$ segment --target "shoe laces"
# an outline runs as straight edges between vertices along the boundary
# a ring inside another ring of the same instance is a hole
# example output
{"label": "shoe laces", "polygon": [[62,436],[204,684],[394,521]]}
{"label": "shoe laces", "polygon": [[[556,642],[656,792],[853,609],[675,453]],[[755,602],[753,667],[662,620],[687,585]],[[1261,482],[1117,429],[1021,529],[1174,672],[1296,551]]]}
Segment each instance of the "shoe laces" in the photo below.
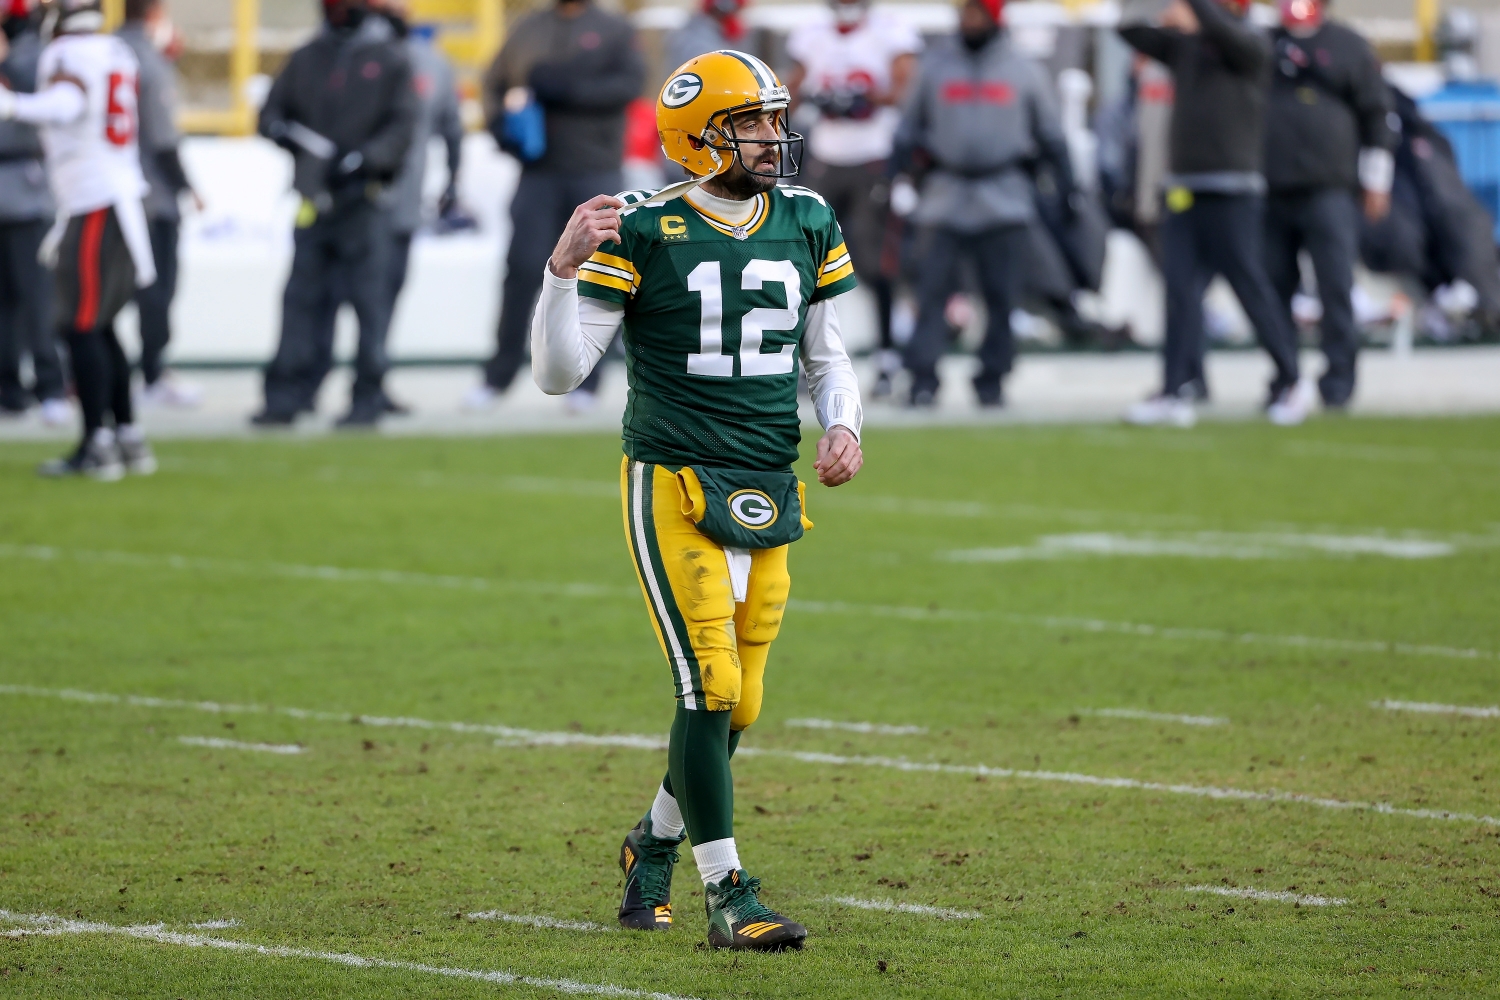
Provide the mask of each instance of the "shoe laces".
{"label": "shoe laces", "polygon": [[760,878],[751,876],[725,888],[721,886],[716,889],[720,908],[734,915],[738,924],[758,920],[772,920],[779,919],[775,913],[759,901],[758,894],[761,885]]}
{"label": "shoe laces", "polygon": [[638,886],[642,901],[649,905],[658,905],[669,895],[673,868],[679,857],[675,842],[650,836],[643,836],[637,843],[639,874]]}

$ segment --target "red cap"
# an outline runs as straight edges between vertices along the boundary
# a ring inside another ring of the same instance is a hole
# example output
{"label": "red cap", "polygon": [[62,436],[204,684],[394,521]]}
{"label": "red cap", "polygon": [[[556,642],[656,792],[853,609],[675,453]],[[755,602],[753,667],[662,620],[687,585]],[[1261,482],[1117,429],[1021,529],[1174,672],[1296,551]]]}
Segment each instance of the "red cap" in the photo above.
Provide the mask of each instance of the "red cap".
{"label": "red cap", "polygon": [[997,24],[1001,23],[1004,0],[979,0],[980,4]]}
{"label": "red cap", "polygon": [[1279,5],[1282,23],[1287,29],[1315,29],[1322,23],[1323,5],[1319,0],[1281,0]]}
{"label": "red cap", "polygon": [[6,9],[8,18],[18,19],[25,18],[29,13],[29,4],[28,0],[9,0],[6,4]]}

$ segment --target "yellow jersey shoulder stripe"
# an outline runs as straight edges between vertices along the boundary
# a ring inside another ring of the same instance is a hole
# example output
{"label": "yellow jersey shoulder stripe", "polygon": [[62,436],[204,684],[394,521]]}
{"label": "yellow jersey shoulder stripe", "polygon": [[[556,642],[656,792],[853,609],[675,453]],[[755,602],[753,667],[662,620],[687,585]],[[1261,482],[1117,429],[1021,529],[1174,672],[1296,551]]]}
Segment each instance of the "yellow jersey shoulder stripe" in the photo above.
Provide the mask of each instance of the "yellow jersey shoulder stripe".
{"label": "yellow jersey shoulder stripe", "polygon": [[841,257],[847,254],[847,248],[846,243],[841,242],[826,255],[824,262],[824,268],[825,270],[836,262]]}
{"label": "yellow jersey shoulder stripe", "polygon": [[598,271],[582,266],[577,273],[580,280],[616,289],[632,295],[636,287],[631,281],[603,271]]}
{"label": "yellow jersey shoulder stripe", "polygon": [[589,257],[589,262],[600,264],[626,271],[633,275],[637,272],[634,265],[628,258],[597,251]]}
{"label": "yellow jersey shoulder stripe", "polygon": [[833,271],[826,272],[821,275],[816,283],[819,288],[835,283],[852,274],[854,270],[851,262],[846,262]]}

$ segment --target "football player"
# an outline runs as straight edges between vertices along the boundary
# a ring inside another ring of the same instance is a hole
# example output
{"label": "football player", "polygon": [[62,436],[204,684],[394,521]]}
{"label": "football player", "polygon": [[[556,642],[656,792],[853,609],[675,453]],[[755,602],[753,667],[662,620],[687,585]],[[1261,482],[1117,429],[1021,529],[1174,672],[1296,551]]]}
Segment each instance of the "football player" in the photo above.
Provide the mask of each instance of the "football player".
{"label": "football player", "polygon": [[619,855],[626,882],[618,919],[627,928],[667,930],[671,925],[670,887],[678,846],[688,837],[705,890],[709,943],[716,948],[778,950],[801,947],[807,930],[759,901],[760,882],[742,867],[733,831],[732,756],[742,734],[760,712],[769,647],[779,632],[789,592],[788,545],[808,528],[804,490],[790,469],[798,456],[797,364],[800,358],[824,432],[813,467],[826,487],[848,482],[861,468],[859,388],[840,335],[833,298],[855,287],[854,271],[834,214],[818,194],[777,181],[797,174],[802,138],[787,130],[788,90],[761,59],[726,49],[691,59],[670,76],[657,99],[657,122],[664,153],[693,177],[659,192],[596,197],[577,208],[552,254],[532,326],[533,374],[542,390],[558,395],[576,387],[602,355],[622,321],[630,387],[621,470],[624,528],[651,620],[670,669],[677,705],[670,738],[668,771],[648,812],[626,836]]}
{"label": "football player", "polygon": [[[49,177],[64,220],[44,242],[44,253],[56,253],[57,302],[62,336],[67,344],[84,422],[83,439],[72,455],[43,464],[38,471],[45,476],[86,475],[102,481],[118,480],[127,471],[150,475],[158,463],[133,417],[129,366],[111,322],[139,287],[149,287],[157,278],[141,199],[147,188],[141,171],[137,139],[137,59],[118,37],[101,33],[105,20],[98,0],[54,0],[43,22],[55,35],[39,57],[36,93],[20,95],[0,86],[0,120],[12,119],[39,126]],[[105,425],[106,413],[113,415],[113,428]]]}

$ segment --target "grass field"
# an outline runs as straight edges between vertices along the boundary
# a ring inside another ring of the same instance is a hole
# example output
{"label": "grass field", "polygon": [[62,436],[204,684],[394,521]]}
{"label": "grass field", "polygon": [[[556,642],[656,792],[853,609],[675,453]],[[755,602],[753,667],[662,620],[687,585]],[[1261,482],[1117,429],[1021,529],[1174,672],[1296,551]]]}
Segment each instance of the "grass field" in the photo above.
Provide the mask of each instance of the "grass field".
{"label": "grass field", "polygon": [[[645,808],[664,768],[671,690],[620,535],[617,440],[603,435],[447,440],[333,439],[163,443],[161,475],[112,486],[37,481],[29,467],[52,449],[34,444],[0,446],[0,997],[455,997],[665,994],[677,997],[1048,997],[1500,995],[1500,715],[1399,710],[1385,700],[1483,709],[1500,701],[1500,420],[1456,421],[1323,420],[1297,430],[1218,424],[1182,434],[1075,427],[869,432],[866,472],[842,490],[809,489],[814,531],[793,550],[794,603],[771,659],[765,711],[735,762],[741,858],[765,882],[765,900],[811,928],[804,953],[766,956],[708,952],[693,866],[678,871],[676,930],[650,936],[614,930],[618,841]],[[808,728],[802,719],[921,730]],[[1213,894],[1203,887],[1288,894],[1263,898]]]}

